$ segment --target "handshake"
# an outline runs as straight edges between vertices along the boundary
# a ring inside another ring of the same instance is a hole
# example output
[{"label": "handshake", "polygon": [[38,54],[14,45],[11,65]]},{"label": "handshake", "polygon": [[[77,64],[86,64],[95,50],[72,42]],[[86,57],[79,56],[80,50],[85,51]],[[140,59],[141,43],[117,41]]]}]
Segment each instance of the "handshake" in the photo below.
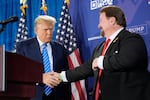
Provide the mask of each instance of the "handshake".
[{"label": "handshake", "polygon": [[[62,78],[61,74],[57,72],[51,71],[53,72],[43,73],[43,83],[48,86],[52,88],[55,88],[53,87],[57,86],[63,81]],[[97,70],[98,68],[98,58],[95,58],[92,63],[92,67],[93,71]],[[63,76],[64,78],[64,82],[67,82],[67,80],[65,80],[66,79],[65,76]],[[99,67],[102,69],[104,68]]]},{"label": "handshake", "polygon": [[54,72],[49,72],[47,73],[43,73],[43,83],[47,85],[52,88],[53,88],[61,83],[62,81],[60,77],[60,73]]}]

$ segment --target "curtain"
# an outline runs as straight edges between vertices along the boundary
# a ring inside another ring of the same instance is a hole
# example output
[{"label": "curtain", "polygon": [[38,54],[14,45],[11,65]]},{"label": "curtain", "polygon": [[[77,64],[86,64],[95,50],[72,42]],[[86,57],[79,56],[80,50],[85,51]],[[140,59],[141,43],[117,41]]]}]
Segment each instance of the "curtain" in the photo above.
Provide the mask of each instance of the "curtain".
[{"label": "curtain", "polygon": [[[0,33],[0,45],[3,45],[4,43],[6,51],[12,51],[14,49],[14,45],[16,37],[18,26],[19,20],[18,21],[7,23],[4,30],[1,32]],[[7,19],[13,16],[18,16],[16,17],[20,18],[21,14],[20,5],[20,0],[1,0],[0,3],[0,21],[6,20]],[[39,15],[40,15],[41,0],[27,0],[27,3],[28,7],[26,11],[27,11],[27,19],[28,35],[29,37],[33,37],[35,36],[34,29],[34,19]],[[53,34],[53,40],[55,40],[56,32],[59,19],[61,9],[63,1],[64,0],[47,0],[48,15],[55,17],[57,21],[55,28],[55,30]],[[2,26],[0,23],[0,28],[2,28]]]}]

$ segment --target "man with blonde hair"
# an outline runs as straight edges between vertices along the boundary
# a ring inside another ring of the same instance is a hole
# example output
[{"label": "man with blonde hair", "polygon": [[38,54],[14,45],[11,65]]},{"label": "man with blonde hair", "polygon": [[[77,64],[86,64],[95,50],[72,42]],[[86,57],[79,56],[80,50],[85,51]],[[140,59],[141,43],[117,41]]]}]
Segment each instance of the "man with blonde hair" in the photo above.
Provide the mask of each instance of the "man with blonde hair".
[{"label": "man with blonde hair", "polygon": [[[17,53],[22,55],[39,62],[43,63],[43,83],[39,83],[36,87],[36,93],[35,97],[32,98],[32,100],[69,100],[71,99],[70,95],[71,96],[70,84],[65,84],[63,83],[57,86],[56,85],[59,81],[59,77],[55,76],[54,73],[57,72],[61,72],[62,70],[66,70],[68,69],[67,56],[66,49],[65,51],[64,47],[57,42],[56,41],[52,41],[52,39],[54,28],[56,22],[55,18],[47,15],[40,15],[35,19],[34,26],[34,32],[36,33],[36,37],[26,40],[19,42],[18,42],[16,46],[18,48],[16,49]],[[47,52],[48,58],[47,59],[48,65],[47,63],[49,71],[46,71],[45,68],[45,62],[43,54],[44,44]],[[48,92],[45,92],[46,90],[45,86],[46,87],[47,87]]]}]

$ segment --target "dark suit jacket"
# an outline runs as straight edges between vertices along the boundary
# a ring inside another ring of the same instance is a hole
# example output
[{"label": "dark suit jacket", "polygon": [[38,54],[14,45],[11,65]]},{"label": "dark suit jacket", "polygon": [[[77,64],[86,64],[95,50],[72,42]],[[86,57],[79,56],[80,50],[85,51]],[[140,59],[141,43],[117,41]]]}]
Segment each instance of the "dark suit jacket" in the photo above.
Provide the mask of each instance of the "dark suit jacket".
[{"label": "dark suit jacket", "polygon": [[[148,71],[147,70],[148,63],[148,59],[146,47],[143,40],[140,35],[128,32],[124,28],[112,42],[107,50],[105,54],[103,63],[104,65],[104,69],[100,78],[101,94],[101,100],[150,100],[150,96],[147,95],[150,93],[150,88],[147,86],[149,85],[148,81],[150,80]],[[98,71],[93,72],[92,67],[92,63],[93,59],[97,57],[101,54],[103,46],[103,43],[96,47],[96,48],[93,53],[92,57],[85,63],[79,67],[78,66],[75,70],[67,71],[66,76],[67,74],[67,79],[70,81],[75,81],[77,80],[86,78],[90,76],[94,75],[95,81],[96,84],[97,79]],[[94,94],[95,92],[95,86],[96,86],[94,83],[93,92]]]},{"label": "dark suit jacket", "polygon": [[[39,44],[36,38],[32,38],[32,39],[27,40],[17,43],[17,49],[16,51],[17,53],[22,55],[39,62],[42,63],[42,57],[40,49]],[[68,69],[67,57],[66,53],[67,54],[64,48],[63,47],[63,46],[56,42],[50,42],[52,48],[53,62],[53,68],[54,66],[53,70],[56,72],[60,72]],[[55,95],[55,100],[70,100],[71,92],[70,88],[71,90],[70,84],[62,83],[61,84],[53,89],[53,91]],[[36,85],[37,91],[36,90],[36,95],[33,99],[32,97],[32,100],[42,100],[43,88],[43,86],[45,85],[41,84],[37,86]]]}]

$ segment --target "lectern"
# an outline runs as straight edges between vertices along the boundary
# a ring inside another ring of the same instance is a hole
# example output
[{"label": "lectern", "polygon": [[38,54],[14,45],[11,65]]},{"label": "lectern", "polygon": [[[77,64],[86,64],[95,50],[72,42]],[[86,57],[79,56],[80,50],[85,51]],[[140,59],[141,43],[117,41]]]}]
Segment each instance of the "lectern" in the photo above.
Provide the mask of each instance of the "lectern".
[{"label": "lectern", "polygon": [[25,57],[15,53],[5,52],[5,85],[5,90],[4,92],[0,92],[0,100],[28,100],[35,95],[35,87],[36,83],[40,83],[42,82],[42,78],[43,66],[41,63],[37,62]]}]

